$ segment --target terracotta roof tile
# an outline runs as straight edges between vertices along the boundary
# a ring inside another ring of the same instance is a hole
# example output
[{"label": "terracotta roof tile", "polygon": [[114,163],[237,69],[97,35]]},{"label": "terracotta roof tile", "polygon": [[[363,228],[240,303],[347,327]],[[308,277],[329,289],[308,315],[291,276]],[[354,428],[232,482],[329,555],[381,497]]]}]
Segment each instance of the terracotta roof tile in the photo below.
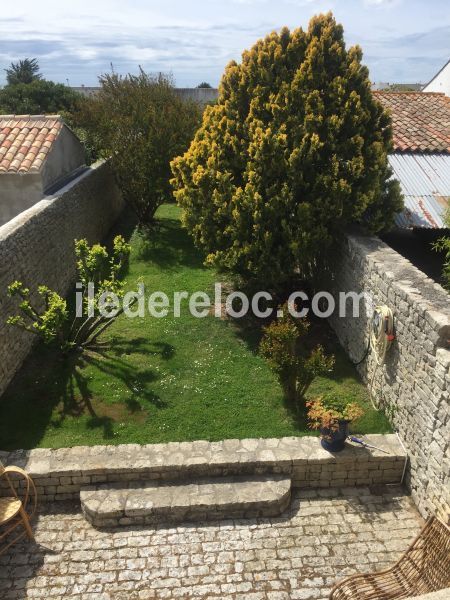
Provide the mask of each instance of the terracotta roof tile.
[{"label": "terracotta roof tile", "polygon": [[37,115],[33,116],[27,115],[0,115],[0,172],[6,173],[17,172],[23,173],[39,171],[46,157],[63,126],[63,121],[59,115]]},{"label": "terracotta roof tile", "polygon": [[443,94],[439,93],[409,92],[389,92],[375,91],[375,96],[391,114],[393,125],[394,150],[402,152],[441,152],[450,153],[450,99]]}]

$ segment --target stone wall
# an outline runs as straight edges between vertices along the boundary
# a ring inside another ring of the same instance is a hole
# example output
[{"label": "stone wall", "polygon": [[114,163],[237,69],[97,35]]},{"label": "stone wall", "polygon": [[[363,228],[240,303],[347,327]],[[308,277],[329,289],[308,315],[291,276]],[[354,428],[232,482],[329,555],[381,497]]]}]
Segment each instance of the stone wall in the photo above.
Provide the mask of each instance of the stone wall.
[{"label": "stone wall", "polygon": [[52,196],[48,196],[0,228],[0,396],[4,391],[30,350],[34,339],[33,335],[5,324],[7,317],[16,313],[17,301],[7,298],[6,287],[15,280],[20,280],[33,290],[42,283],[64,295],[68,292],[75,279],[74,239],[86,237],[91,243],[102,239],[114,223],[123,208],[123,202],[109,167],[107,163],[97,163]]},{"label": "stone wall", "polygon": [[[335,296],[341,291],[367,292],[373,299],[374,305],[387,304],[394,312],[396,338],[382,367],[378,365],[372,352],[358,367],[375,403],[385,408],[401,438],[410,457],[408,481],[414,499],[422,514],[437,514],[447,519],[450,511],[450,349],[450,296],[437,284],[428,278],[408,261],[377,238],[350,235],[337,254],[331,287]],[[333,315],[330,320],[342,344],[354,362],[361,360],[367,345],[372,312],[364,307],[359,317]]]},{"label": "stone wall", "polygon": [[402,477],[406,456],[395,435],[372,434],[365,437],[366,441],[384,450],[368,449],[350,444],[341,452],[332,454],[322,449],[318,439],[309,437],[298,438],[226,440],[219,442],[200,441],[162,444],[79,447],[56,449],[37,449],[26,451],[0,452],[0,460],[6,465],[15,465],[23,468],[33,477],[40,499],[48,501],[78,499],[81,490],[90,485],[136,481],[168,480],[172,481],[204,477],[227,477],[235,475],[253,475],[282,474],[291,478],[293,487],[310,488],[349,487],[361,485],[400,483]]}]

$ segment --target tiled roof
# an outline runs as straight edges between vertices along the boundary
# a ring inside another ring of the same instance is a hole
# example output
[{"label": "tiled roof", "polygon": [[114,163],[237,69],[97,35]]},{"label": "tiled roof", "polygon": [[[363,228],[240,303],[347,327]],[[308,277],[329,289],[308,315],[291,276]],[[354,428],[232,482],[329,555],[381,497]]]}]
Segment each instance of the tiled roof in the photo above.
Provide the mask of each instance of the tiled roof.
[{"label": "tiled roof", "polygon": [[0,115],[0,173],[35,173],[39,172],[47,155],[63,126],[63,121],[59,115]]},{"label": "tiled roof", "polygon": [[375,91],[375,96],[391,114],[393,123],[394,145],[394,152],[441,152],[450,153],[450,99],[441,93],[405,92],[387,92]]}]

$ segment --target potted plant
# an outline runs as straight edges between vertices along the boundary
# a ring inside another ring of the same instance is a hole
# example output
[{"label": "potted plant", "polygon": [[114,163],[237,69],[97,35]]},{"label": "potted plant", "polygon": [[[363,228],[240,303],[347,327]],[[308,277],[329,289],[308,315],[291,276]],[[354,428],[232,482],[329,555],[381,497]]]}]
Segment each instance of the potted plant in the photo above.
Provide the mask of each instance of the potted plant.
[{"label": "potted plant", "polygon": [[350,402],[333,394],[329,394],[308,402],[307,403],[309,426],[314,429],[320,429],[321,435],[321,444],[323,448],[331,452],[338,452],[344,449],[346,440],[349,434],[349,423],[361,417],[365,413],[360,405],[355,402]]}]

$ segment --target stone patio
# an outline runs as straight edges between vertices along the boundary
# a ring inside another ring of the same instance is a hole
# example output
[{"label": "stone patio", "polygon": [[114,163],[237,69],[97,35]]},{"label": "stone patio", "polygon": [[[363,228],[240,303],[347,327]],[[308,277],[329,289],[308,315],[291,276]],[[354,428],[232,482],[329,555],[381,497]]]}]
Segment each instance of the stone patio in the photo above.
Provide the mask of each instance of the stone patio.
[{"label": "stone patio", "polygon": [[13,547],[10,554],[0,557],[0,599],[7,600],[30,598],[76,598],[80,600],[132,600],[184,598],[258,600],[326,599],[335,580],[360,571],[372,571],[388,567],[399,558],[423,525],[423,521],[406,492],[401,487],[381,485],[377,487],[333,488],[314,490],[294,490],[291,505],[280,517],[186,523],[180,526],[132,527],[99,531],[85,521],[76,502],[65,502],[43,505],[35,523],[36,543],[21,542]]}]

